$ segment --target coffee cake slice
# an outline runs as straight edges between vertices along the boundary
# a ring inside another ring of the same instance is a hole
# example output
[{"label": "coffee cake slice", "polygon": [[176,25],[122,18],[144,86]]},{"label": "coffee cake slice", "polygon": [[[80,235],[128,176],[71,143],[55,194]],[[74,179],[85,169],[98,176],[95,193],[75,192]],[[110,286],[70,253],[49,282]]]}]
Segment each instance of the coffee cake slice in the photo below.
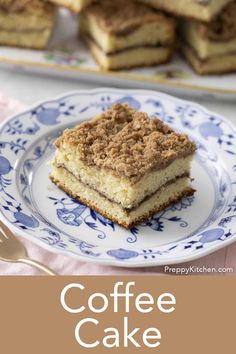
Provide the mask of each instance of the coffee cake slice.
[{"label": "coffee cake slice", "polygon": [[82,12],[80,18],[80,36],[88,46],[99,65],[105,69],[115,70],[133,67],[142,66],[155,65],[167,62],[171,57],[173,51],[175,39],[175,21],[168,16],[154,10],[147,6],[131,1],[122,0],[114,2],[107,0],[103,0],[102,2],[94,3]]},{"label": "coffee cake slice", "polygon": [[65,130],[61,136],[55,141],[56,149],[55,155],[52,165],[51,180],[69,195],[85,204],[107,218],[127,228],[141,222],[172,203],[179,201],[182,197],[193,194],[194,190],[190,185],[190,166],[197,146],[185,135],[177,133],[157,118],[149,118],[146,113],[138,112],[125,104],[115,104],[107,111],[95,119],[85,122],[74,128]]},{"label": "coffee cake slice", "polygon": [[205,24],[200,22],[188,20],[182,21],[181,27],[181,48],[184,55],[198,74],[220,74],[228,72],[236,71],[236,1],[230,3],[218,17],[209,24]]},{"label": "coffee cake slice", "polygon": [[41,49],[45,48],[51,35],[53,29],[55,17],[55,7],[51,4],[38,0],[0,0],[0,45],[22,47],[26,48]]}]

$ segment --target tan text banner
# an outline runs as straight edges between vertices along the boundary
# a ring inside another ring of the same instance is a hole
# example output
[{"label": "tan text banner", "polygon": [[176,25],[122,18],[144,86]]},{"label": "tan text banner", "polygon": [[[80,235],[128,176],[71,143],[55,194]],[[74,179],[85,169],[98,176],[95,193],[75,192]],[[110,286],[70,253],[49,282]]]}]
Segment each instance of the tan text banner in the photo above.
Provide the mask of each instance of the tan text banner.
[{"label": "tan text banner", "polygon": [[[48,354],[107,353],[129,353],[194,354],[210,354],[235,353],[236,277],[178,277],[138,276],[136,277],[0,277],[0,284],[1,295],[0,310],[1,317],[0,326],[0,352],[6,354],[32,354],[44,353]],[[111,336],[104,341],[109,347],[104,346],[103,341],[107,334]],[[86,345],[95,347],[87,348],[80,344],[80,340]],[[158,346],[149,347],[159,342]],[[157,330],[151,331],[152,327]]]}]

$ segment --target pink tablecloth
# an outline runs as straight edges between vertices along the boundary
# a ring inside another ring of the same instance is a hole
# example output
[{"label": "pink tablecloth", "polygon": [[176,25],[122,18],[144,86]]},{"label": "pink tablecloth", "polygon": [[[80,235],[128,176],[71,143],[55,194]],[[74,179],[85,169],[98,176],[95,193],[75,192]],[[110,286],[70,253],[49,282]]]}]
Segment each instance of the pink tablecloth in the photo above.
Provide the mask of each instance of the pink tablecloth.
[{"label": "pink tablecloth", "polygon": [[[126,275],[133,274],[155,274],[159,275],[164,273],[164,267],[160,267],[137,269],[129,269],[103,266],[85,262],[78,261],[71,258],[46,251],[42,248],[22,238],[21,240],[25,245],[28,251],[30,257],[47,265],[52,269],[62,275],[118,275],[122,274]],[[193,266],[198,267],[200,271],[209,268],[213,268],[217,269],[222,268],[232,268],[231,272],[221,273],[223,272],[217,274],[229,274],[236,273],[236,241],[234,244],[210,255],[193,262],[178,265],[175,267],[182,267],[187,268]],[[26,265],[6,263],[0,261],[0,275],[37,275],[42,273]],[[25,107],[23,104],[13,99],[6,98],[0,94],[0,119],[1,121],[10,115],[20,111]],[[201,272],[197,272],[193,274],[202,274]],[[205,274],[213,274],[206,271]]]}]

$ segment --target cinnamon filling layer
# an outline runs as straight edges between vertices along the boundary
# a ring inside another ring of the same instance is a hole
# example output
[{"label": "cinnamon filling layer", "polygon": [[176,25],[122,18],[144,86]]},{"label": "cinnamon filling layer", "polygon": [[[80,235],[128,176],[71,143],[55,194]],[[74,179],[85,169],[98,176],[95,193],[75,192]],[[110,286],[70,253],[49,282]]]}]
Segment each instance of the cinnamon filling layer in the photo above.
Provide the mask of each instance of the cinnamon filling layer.
[{"label": "cinnamon filling layer", "polygon": [[116,55],[127,51],[129,50],[143,48],[166,48],[170,47],[170,44],[166,42],[166,43],[159,42],[153,45],[144,43],[139,45],[134,45],[126,47],[125,48],[113,51],[107,51],[109,52],[104,51],[104,50],[91,35],[87,33],[83,33],[83,36],[96,45],[105,55],[110,56]]},{"label": "cinnamon filling layer", "polygon": [[93,190],[99,194],[101,196],[105,198],[111,202],[117,205],[121,206],[122,209],[128,213],[137,209],[141,206],[141,204],[148,200],[149,199],[159,191],[165,188],[171,184],[182,178],[186,178],[186,177],[190,178],[190,174],[189,173],[185,173],[180,176],[174,178],[170,180],[152,193],[147,195],[140,201],[129,208],[124,208],[121,203],[119,203],[111,198],[107,197],[106,195],[95,188],[86,183],[82,182],[81,179],[76,176],[67,169],[64,164],[56,164],[57,169],[58,168],[62,168],[72,175],[73,175],[73,177],[86,187],[87,187]]},{"label": "cinnamon filling layer", "polygon": [[208,61],[210,58],[219,57],[219,58],[222,57],[222,59],[223,59],[225,55],[236,55],[236,49],[232,51],[225,52],[224,54],[214,55],[208,57],[204,59],[200,58],[196,50],[188,43],[187,44],[185,40],[184,42],[184,45],[190,49],[193,53],[194,55],[200,63],[204,63]]}]

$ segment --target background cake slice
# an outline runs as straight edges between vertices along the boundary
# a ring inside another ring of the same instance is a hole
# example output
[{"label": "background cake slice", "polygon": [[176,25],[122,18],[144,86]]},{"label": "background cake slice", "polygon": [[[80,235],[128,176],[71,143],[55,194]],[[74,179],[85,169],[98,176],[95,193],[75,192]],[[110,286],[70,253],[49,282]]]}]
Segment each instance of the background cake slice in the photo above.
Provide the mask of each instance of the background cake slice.
[{"label": "background cake slice", "polygon": [[108,69],[117,69],[141,66],[153,65],[167,62],[170,58],[172,53],[175,39],[175,21],[165,15],[139,3],[124,0],[116,1],[103,0],[90,6],[81,13],[80,20],[80,35],[87,44],[99,65],[103,68]]},{"label": "background cake slice", "polygon": [[169,12],[174,15],[178,16],[182,16],[190,18],[208,22],[212,20],[216,16],[217,16],[224,7],[233,0],[138,0],[144,3],[150,5],[154,8],[163,10]]},{"label": "background cake slice", "polygon": [[54,25],[55,15],[55,7],[51,4],[38,0],[23,0],[19,1],[13,0],[0,0],[0,45],[24,47],[26,48],[43,49],[47,44],[49,39]]},{"label": "background cake slice", "polygon": [[236,71],[236,1],[230,3],[218,17],[209,24],[188,20],[182,21],[181,35],[182,39],[181,44],[183,54],[193,67],[199,74],[217,74]]},{"label": "background cake slice", "polygon": [[52,166],[51,180],[67,193],[111,220],[125,227],[129,228],[153,215],[153,214],[185,196],[193,194],[194,190],[190,187],[190,165],[196,149],[196,145],[188,139],[186,135],[178,134],[158,119],[150,119],[146,113],[138,112],[126,105],[117,104],[95,119],[84,123],[72,129],[68,129],[56,141],[56,151]]}]

